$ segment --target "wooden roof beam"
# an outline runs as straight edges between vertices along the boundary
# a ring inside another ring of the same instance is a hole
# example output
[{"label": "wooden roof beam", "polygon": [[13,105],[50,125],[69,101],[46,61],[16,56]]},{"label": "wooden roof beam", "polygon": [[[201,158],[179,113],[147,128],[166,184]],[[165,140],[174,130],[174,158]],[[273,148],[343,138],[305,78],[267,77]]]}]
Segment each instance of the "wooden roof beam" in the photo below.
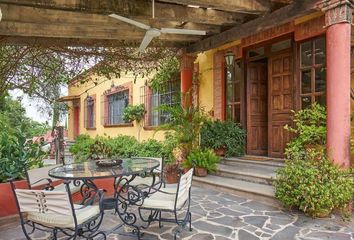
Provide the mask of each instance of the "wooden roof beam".
[{"label": "wooden roof beam", "polygon": [[160,2],[175,3],[185,5],[192,5],[199,6],[205,8],[211,8],[219,10],[231,12],[235,12],[251,14],[259,14],[264,13],[270,11],[270,4],[268,0],[159,0]]},{"label": "wooden roof beam", "polygon": [[185,50],[189,53],[194,53],[207,50],[218,47],[238,39],[240,39],[273,27],[292,21],[297,18],[318,10],[317,9],[318,0],[311,1],[305,0],[298,0],[290,5],[288,5],[264,16],[248,22],[239,26],[234,27],[228,30],[216,35],[209,37],[191,45]]},{"label": "wooden roof beam", "polygon": [[[110,40],[141,41],[145,35],[145,31],[133,30],[129,27],[104,27],[98,28],[87,25],[72,25],[37,23],[28,23],[16,22],[2,21],[0,24],[0,35],[9,36],[32,37],[59,38],[97,39]],[[162,35],[158,38],[163,41],[184,42],[195,42],[199,40],[201,36],[185,35],[161,34]]]},{"label": "wooden roof beam", "polygon": [[[118,28],[122,26],[124,27],[128,27],[133,30],[141,30],[136,27],[114,19],[105,15],[90,13],[86,13],[49,9],[43,9],[39,8],[22,6],[7,4],[0,4],[3,16],[2,21],[7,21],[29,23],[36,23],[40,24],[45,23],[75,25],[82,25],[100,28],[103,27],[112,27]],[[139,19],[139,21],[157,28],[175,28],[175,27],[184,29],[201,30],[207,31],[207,34],[215,34],[220,32],[220,27],[213,25],[190,23],[184,23],[180,28],[181,22],[173,21],[162,21],[155,19],[153,20]]]},{"label": "wooden roof beam", "polygon": [[[23,6],[29,6],[41,8],[63,10],[81,12],[102,14],[107,15],[111,13],[119,14],[134,19],[141,17],[149,20],[152,16],[152,6],[151,1],[141,0],[122,0],[118,1],[106,0],[54,0],[50,1],[36,0],[0,0],[0,3],[13,4]],[[155,3],[155,17],[157,20],[170,21],[180,21],[218,25],[228,25],[242,22],[245,18],[246,14],[219,11],[210,9],[194,8],[173,4],[161,3]]]}]

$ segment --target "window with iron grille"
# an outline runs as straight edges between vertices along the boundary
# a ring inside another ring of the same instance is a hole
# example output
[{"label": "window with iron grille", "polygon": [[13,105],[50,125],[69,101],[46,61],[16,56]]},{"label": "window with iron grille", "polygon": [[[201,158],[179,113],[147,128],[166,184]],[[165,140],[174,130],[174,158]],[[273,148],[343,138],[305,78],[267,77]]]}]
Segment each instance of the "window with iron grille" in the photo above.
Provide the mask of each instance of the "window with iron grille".
[{"label": "window with iron grille", "polygon": [[175,106],[180,104],[181,97],[180,92],[180,81],[178,78],[177,80],[168,82],[158,90],[154,90],[146,86],[141,87],[140,91],[141,101],[145,105],[147,112],[145,118],[145,126],[157,126],[169,122],[169,114],[164,111],[158,108],[163,105],[171,106]]},{"label": "window with iron grille", "polygon": [[300,54],[301,58],[300,63],[300,79],[301,85],[300,90],[301,104],[301,108],[305,108],[310,107],[312,103],[316,102],[322,105],[326,105],[326,41],[324,37],[320,37],[301,43],[300,48]]},{"label": "window with iron grille", "polygon": [[105,124],[110,125],[122,124],[126,122],[123,119],[123,115],[124,109],[128,106],[129,102],[129,90],[125,90],[107,96],[107,104],[108,102],[107,111],[107,120]]}]

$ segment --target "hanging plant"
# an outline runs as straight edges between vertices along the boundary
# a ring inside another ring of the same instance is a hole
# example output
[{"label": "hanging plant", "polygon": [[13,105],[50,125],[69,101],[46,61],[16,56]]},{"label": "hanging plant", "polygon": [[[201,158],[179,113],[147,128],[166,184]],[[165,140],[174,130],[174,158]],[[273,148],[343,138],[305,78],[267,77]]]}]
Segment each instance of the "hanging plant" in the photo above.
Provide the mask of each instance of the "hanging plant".
[{"label": "hanging plant", "polygon": [[154,90],[159,91],[163,90],[161,88],[166,85],[167,82],[172,81],[178,78],[179,76],[179,62],[177,58],[176,57],[173,57],[166,59],[166,61],[163,61],[156,73],[148,82],[148,86],[152,88]]},{"label": "hanging plant", "polygon": [[138,131],[138,140],[140,143],[140,135],[142,127],[142,120],[144,119],[145,111],[146,113],[144,104],[140,104],[138,105],[131,105],[127,106],[124,110],[123,116],[123,120],[126,122],[131,122],[136,121],[137,124],[139,128]]}]

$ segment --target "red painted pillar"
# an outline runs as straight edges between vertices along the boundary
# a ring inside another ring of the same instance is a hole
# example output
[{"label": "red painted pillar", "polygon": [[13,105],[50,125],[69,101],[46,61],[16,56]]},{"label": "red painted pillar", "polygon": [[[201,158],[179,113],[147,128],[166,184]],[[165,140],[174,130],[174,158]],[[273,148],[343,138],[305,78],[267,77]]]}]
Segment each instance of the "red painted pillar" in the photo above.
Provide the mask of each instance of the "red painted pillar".
[{"label": "red painted pillar", "polygon": [[351,131],[350,120],[350,113],[351,115],[350,104],[351,74],[351,24],[352,6],[347,1],[327,0],[323,6],[323,8],[326,13],[326,22],[327,30],[326,34],[327,50],[327,100],[327,150],[330,157],[335,163],[344,168],[350,167],[350,135]]},{"label": "red painted pillar", "polygon": [[192,102],[192,93],[193,75],[193,71],[195,56],[187,55],[188,54],[183,54],[180,59],[181,88],[182,100],[182,106],[185,107],[190,106]]}]

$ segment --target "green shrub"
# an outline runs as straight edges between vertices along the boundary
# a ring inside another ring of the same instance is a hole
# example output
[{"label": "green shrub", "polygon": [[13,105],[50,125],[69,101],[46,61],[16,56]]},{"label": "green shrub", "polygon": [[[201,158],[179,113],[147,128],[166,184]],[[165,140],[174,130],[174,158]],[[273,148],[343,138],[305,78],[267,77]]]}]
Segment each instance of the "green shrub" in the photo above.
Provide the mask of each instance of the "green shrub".
[{"label": "green shrub", "polygon": [[139,147],[139,142],[133,137],[132,136],[118,135],[118,136],[111,139],[109,143],[110,143],[112,150],[112,155],[116,157],[126,157],[137,156],[139,151],[140,145]]},{"label": "green shrub", "polygon": [[201,132],[201,148],[210,148],[215,150],[220,148],[224,148],[226,152],[225,153],[226,157],[233,156],[240,156],[244,154],[245,148],[246,133],[244,129],[237,123],[230,121],[222,122],[219,120],[214,121],[207,121],[203,126]]},{"label": "green shrub", "polygon": [[219,157],[215,155],[214,151],[210,149],[203,150],[199,149],[195,149],[197,150],[193,150],[188,156],[187,159],[183,162],[183,166],[187,168],[195,167],[202,168],[206,169],[209,172],[215,172],[220,159],[219,158]]},{"label": "green shrub", "polygon": [[274,184],[276,189],[275,196],[287,207],[297,208],[301,210],[306,214],[315,217],[323,216],[328,214],[335,208],[341,209],[345,207],[352,198],[354,193],[354,179],[352,174],[333,165],[331,161],[327,158],[325,153],[313,150],[309,150],[305,155],[305,160],[301,159],[292,159],[286,161],[286,166],[277,171],[277,177]]},{"label": "green shrub", "polygon": [[45,157],[45,153],[41,150],[39,144],[31,144],[26,142],[26,136],[23,130],[24,125],[20,128],[16,128],[12,129],[12,134],[6,131],[2,131],[0,134],[0,182],[6,182],[8,178],[19,179],[23,179],[25,175],[25,170],[37,167],[43,167],[43,158]]},{"label": "green shrub", "polygon": [[154,139],[149,139],[139,144],[140,145],[139,147],[138,156],[147,157],[161,157],[163,153],[163,143],[158,141]]},{"label": "green shrub", "polygon": [[287,159],[304,159],[306,154],[306,149],[321,146],[325,146],[326,142],[326,109],[321,105],[314,103],[310,108],[304,109],[299,111],[294,114],[294,127],[287,126],[284,128],[296,136],[287,145],[285,150],[285,154]]},{"label": "green shrub", "polygon": [[153,139],[149,139],[140,143],[132,136],[117,135],[119,136],[113,138],[101,136],[96,136],[94,139],[89,137],[88,135],[81,135],[76,139],[76,143],[70,148],[70,151],[73,155],[75,159],[75,162],[81,162],[103,158],[122,157],[124,158],[133,156],[150,157],[161,157],[164,152],[164,144],[158,141]]}]

